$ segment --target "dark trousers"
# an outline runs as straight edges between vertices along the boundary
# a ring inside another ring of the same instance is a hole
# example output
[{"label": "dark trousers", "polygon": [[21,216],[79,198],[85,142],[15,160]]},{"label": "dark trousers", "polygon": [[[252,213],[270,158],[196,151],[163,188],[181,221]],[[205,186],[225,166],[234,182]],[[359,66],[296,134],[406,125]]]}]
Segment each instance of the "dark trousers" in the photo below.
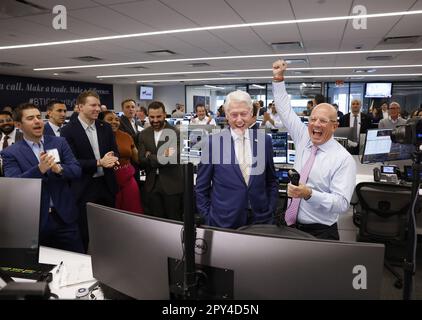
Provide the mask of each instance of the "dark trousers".
[{"label": "dark trousers", "polygon": [[72,223],[68,224],[63,221],[55,209],[52,209],[48,216],[48,221],[46,226],[40,233],[40,245],[81,253],[85,253],[81,236],[78,224],[76,221]]},{"label": "dark trousers", "polygon": [[295,227],[299,230],[306,232],[312,235],[317,238],[322,239],[335,240],[339,240],[339,236],[337,224],[338,223],[334,223],[334,224],[330,226],[321,224],[303,224],[297,223],[297,224],[293,226]]},{"label": "dark trousers", "polygon": [[163,218],[181,221],[183,220],[183,208],[182,204],[183,198],[183,194],[173,194],[169,195],[164,192],[158,175],[155,180],[155,184],[152,190],[148,194],[147,198],[148,206],[148,210],[147,214],[158,217]]},{"label": "dark trousers", "polygon": [[80,227],[82,238],[85,250],[88,250],[89,239],[87,217],[87,211],[86,204],[89,202],[114,208],[115,206],[115,195],[111,192],[107,186],[106,181],[104,177],[100,177],[96,178],[92,178],[88,186],[85,190],[82,198],[79,203],[80,215],[78,223]]}]

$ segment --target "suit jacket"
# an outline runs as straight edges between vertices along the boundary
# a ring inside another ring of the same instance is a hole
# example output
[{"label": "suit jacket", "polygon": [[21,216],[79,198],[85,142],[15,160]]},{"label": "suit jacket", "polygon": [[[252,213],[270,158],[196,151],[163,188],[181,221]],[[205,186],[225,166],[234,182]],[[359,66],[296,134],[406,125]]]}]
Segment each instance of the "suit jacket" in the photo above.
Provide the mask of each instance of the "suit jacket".
[{"label": "suit jacket", "polygon": [[248,184],[246,185],[239,166],[235,161],[236,157],[233,140],[229,129],[225,129],[221,133],[210,136],[208,143],[209,152],[203,148],[201,162],[198,167],[198,172],[196,182],[196,202],[198,211],[205,219],[207,225],[229,228],[236,228],[246,225],[248,221],[249,205],[253,215],[251,223],[272,223],[271,218],[276,210],[278,195],[278,184],[274,167],[271,137],[262,130],[249,130],[252,154],[254,162]]},{"label": "suit jacket", "polygon": [[120,118],[120,125],[119,129],[129,134],[133,139],[136,145],[137,141],[138,132],[137,127],[138,125],[141,126],[135,119],[135,123],[136,129],[135,131],[130,122],[130,121],[126,116],[122,115]]},{"label": "suit jacket", "polygon": [[[360,134],[365,133],[366,135],[367,129],[371,129],[372,125],[370,117],[366,114],[362,113],[360,113],[361,120],[360,127]],[[349,113],[345,115],[340,119],[340,127],[350,127],[350,121],[351,113]],[[348,148],[349,152],[354,155],[358,155],[359,153],[359,145],[357,146]],[[365,143],[362,140],[361,143]]]},{"label": "suit jacket", "polygon": [[[172,126],[166,122],[164,128],[163,132],[157,146],[155,144],[153,127],[149,127],[143,130],[139,135],[139,155],[141,168],[145,168],[146,174],[146,179],[144,188],[146,192],[151,192],[155,183],[157,167],[159,171],[160,180],[163,190],[166,194],[171,195],[183,193],[184,189],[182,168],[180,164],[180,139],[179,132]],[[162,160],[170,160],[171,163],[164,164],[159,158],[163,153],[165,148],[170,146],[175,148],[176,152],[173,156]],[[147,152],[151,153],[147,158],[146,155]],[[167,135],[165,131],[169,132]]]},{"label": "suit jacket", "polygon": [[[360,113],[361,120],[360,129],[360,133],[366,133],[369,128],[370,130],[371,126],[371,121],[370,117],[366,114],[362,113]],[[340,119],[340,127],[350,127],[350,119],[351,113],[349,113],[345,115]]]},{"label": "suit jacket", "polygon": [[48,121],[47,121],[44,126],[44,135],[48,135],[55,136],[54,130],[53,130]]},{"label": "suit jacket", "polygon": [[[77,196],[78,203],[83,197],[84,191],[88,186],[92,177],[97,171],[97,161],[87,135],[82,125],[78,119],[74,121],[70,121],[61,131],[61,136],[66,138],[76,158],[80,163],[82,170],[82,178],[72,183],[72,188]],[[95,124],[97,133],[100,155],[102,158],[108,151],[113,151],[116,156],[118,156],[118,151],[115,139],[115,137],[109,124],[96,119]],[[108,189],[113,194],[117,193],[118,189],[114,171],[111,167],[111,169],[104,168],[104,175]]]},{"label": "suit jacket", "polygon": [[[57,149],[60,156],[61,165],[64,170],[62,176],[49,171],[44,174],[41,173],[38,166],[39,162],[32,150],[24,140],[16,143],[2,151],[1,155],[4,163],[4,172],[6,177],[37,178],[42,180],[40,229],[43,230],[48,222],[48,212],[50,205],[50,197],[59,215],[65,223],[73,223],[78,217],[78,211],[76,207],[76,203],[70,188],[69,182],[79,178],[81,175],[81,168],[73,154],[67,142],[64,138],[52,136],[44,136],[44,150]],[[23,200],[25,195],[21,195]]]}]

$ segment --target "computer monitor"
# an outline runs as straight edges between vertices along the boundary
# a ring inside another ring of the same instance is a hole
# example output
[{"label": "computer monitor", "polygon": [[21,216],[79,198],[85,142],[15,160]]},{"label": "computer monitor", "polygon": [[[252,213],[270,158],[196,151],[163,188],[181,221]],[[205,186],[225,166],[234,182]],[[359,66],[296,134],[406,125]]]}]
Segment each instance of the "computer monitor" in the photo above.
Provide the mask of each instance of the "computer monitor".
[{"label": "computer monitor", "polygon": [[153,87],[141,86],[140,87],[140,100],[153,100]]},{"label": "computer monitor", "polygon": [[192,156],[197,156],[197,157],[201,155],[200,151],[202,147],[203,141],[204,143],[206,137],[213,133],[214,130],[216,130],[216,126],[212,125],[187,125],[189,126],[184,126],[180,128],[180,132],[181,140],[183,144],[183,153]]},{"label": "computer monitor", "polygon": [[293,141],[289,134],[288,136],[288,144],[287,159],[287,163],[290,164],[294,164],[295,160],[295,146]]},{"label": "computer monitor", "polygon": [[288,136],[287,132],[271,132],[270,134],[272,138],[273,158],[274,163],[277,164],[286,164],[287,162],[287,156],[288,140]]},{"label": "computer monitor", "polygon": [[[404,173],[403,180],[408,182],[412,182],[413,180],[413,173],[412,166],[408,165],[405,165],[404,168]],[[422,171],[420,171],[420,179],[422,182]]]},{"label": "computer monitor", "polygon": [[393,143],[391,139],[391,129],[369,129],[366,134],[365,145],[361,161],[363,164],[379,162],[385,162],[401,160],[411,159],[415,148],[413,145],[409,145],[396,143]]},{"label": "computer monitor", "polygon": [[0,267],[30,268],[38,265],[39,243],[40,206],[41,200],[41,179],[15,178],[8,178],[2,177],[0,180],[0,201],[1,205],[0,214]]},{"label": "computer monitor", "polygon": [[277,179],[279,184],[288,184],[290,181],[288,174],[288,171],[292,169],[288,168],[276,168],[276,173]]},{"label": "computer monitor", "polygon": [[[212,268],[217,273],[222,273],[233,299],[379,299],[383,271],[384,245],[369,243],[333,241],[250,233],[202,226],[196,229],[196,239],[195,258],[197,266]],[[184,270],[179,262],[183,259],[183,251],[181,242],[183,225],[179,222],[143,215],[137,215],[111,208],[89,203],[87,208],[93,276],[102,283],[120,292],[137,299],[170,299],[169,276],[174,270],[170,261],[176,262],[175,267]],[[356,284],[363,275],[366,289],[360,291]]]},{"label": "computer monitor", "polygon": [[353,127],[338,127],[335,131],[333,136],[336,137],[343,138],[347,138],[348,140],[352,140],[353,134]]},{"label": "computer monitor", "polygon": [[390,98],[392,95],[392,83],[390,82],[384,82],[382,83],[366,83],[365,98]]}]

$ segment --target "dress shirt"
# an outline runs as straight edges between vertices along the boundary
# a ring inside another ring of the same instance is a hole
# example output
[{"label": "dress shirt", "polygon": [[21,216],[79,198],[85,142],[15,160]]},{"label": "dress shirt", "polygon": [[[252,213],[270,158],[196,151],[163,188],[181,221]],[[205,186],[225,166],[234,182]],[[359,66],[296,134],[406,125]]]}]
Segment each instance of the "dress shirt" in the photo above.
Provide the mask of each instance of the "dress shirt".
[{"label": "dress shirt", "polygon": [[389,119],[389,115],[388,111],[382,111],[383,117],[383,119]]},{"label": "dress shirt", "polygon": [[205,118],[201,120],[198,118],[194,118],[191,120],[191,124],[194,125],[216,125],[216,123],[214,119],[211,119],[210,123],[208,123],[208,117],[203,117]]},{"label": "dress shirt", "polygon": [[245,139],[244,144],[245,142],[245,159],[248,164],[248,174],[250,177],[252,160],[251,143],[250,137],[248,128],[246,129],[243,136],[238,134],[233,130],[230,130],[234,143],[234,148],[237,161],[237,163],[240,163],[239,159],[242,159],[240,155],[238,153],[240,149],[239,143],[243,143],[242,142],[243,137]]},{"label": "dress shirt", "polygon": [[[96,160],[102,159],[101,158],[99,147],[98,138],[95,124],[95,120],[91,125],[89,125],[82,120],[79,115],[78,119],[83,127],[88,138],[94,153]],[[97,167],[97,172],[92,176],[95,177],[99,177],[104,175],[104,171],[102,167],[98,166]]]},{"label": "dress shirt", "polygon": [[[159,130],[161,131],[155,131],[154,129],[154,139],[156,147],[157,147],[158,147],[158,144],[160,140],[161,136],[163,132],[163,129]],[[156,173],[158,176],[159,172],[159,168],[156,169]],[[158,150],[159,152],[158,148],[157,149],[157,156],[158,154]]]},{"label": "dress shirt", "polygon": [[[319,150],[316,156],[314,164],[307,181],[306,185],[312,189],[312,197],[308,200],[301,200],[298,212],[298,222],[304,224],[320,223],[326,225],[332,225],[338,221],[339,214],[347,212],[355,186],[356,166],[354,159],[338,142],[332,138],[323,144],[318,146]],[[286,91],[284,82],[273,83],[273,92],[277,111],[286,127],[295,144],[296,152],[294,167],[299,173],[311,154],[312,143],[306,126],[296,114],[291,106],[289,97]]]},{"label": "dress shirt", "polygon": [[266,128],[273,129],[278,129],[283,127],[283,124],[280,116],[278,113],[274,114],[271,111],[269,114],[271,119],[274,121],[274,126],[271,122],[267,121],[265,125]]},{"label": "dress shirt", "polygon": [[60,135],[60,131],[61,127],[57,126],[51,122],[49,120],[49,124],[53,131],[55,135],[55,136],[59,137]]},{"label": "dress shirt", "polygon": [[25,138],[23,138],[24,140],[28,145],[31,149],[38,160],[39,162],[40,160],[40,154],[43,150],[44,152],[44,140],[45,139],[41,138],[40,143],[36,143],[30,140],[28,140]]},{"label": "dress shirt", "polygon": [[135,132],[136,134],[138,131],[135,119],[133,118],[129,120],[131,125]]},{"label": "dress shirt", "polygon": [[[17,131],[16,127],[12,132],[7,135],[9,137],[8,140],[8,146],[11,146],[14,142],[15,144],[16,133],[16,129]],[[4,142],[6,136],[3,132],[0,142],[0,151],[2,150]]]},{"label": "dress shirt", "polygon": [[[28,145],[31,149],[38,160],[39,163],[40,161],[40,153],[44,151],[44,140],[45,139],[41,138],[40,143],[36,143],[30,140],[23,138],[24,140]],[[54,204],[50,196],[50,207],[54,207]]]}]

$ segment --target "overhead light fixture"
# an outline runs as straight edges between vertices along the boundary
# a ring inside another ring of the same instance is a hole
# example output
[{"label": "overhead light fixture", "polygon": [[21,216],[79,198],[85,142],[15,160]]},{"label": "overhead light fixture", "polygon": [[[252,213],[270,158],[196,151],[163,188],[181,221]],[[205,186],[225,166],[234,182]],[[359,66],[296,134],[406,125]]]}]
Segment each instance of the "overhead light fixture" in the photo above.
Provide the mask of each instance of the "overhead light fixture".
[{"label": "overhead light fixture", "polygon": [[303,64],[308,63],[308,59],[285,59],[285,62],[288,64],[300,64],[298,63]]},{"label": "overhead light fixture", "polygon": [[214,89],[224,90],[225,88],[224,87],[220,87],[211,85],[204,85],[204,87]]},{"label": "overhead light fixture", "polygon": [[266,87],[261,85],[253,84],[250,86],[253,87],[260,89],[265,89]]},{"label": "overhead light fixture", "polygon": [[[203,78],[181,79],[161,79],[139,80],[135,82],[140,83],[152,83],[173,82],[178,82],[183,81],[183,82],[206,81],[214,81],[237,80],[262,79],[272,79],[272,76],[265,76],[261,77],[238,77],[216,78]],[[308,76],[284,76],[284,78],[289,79],[317,78],[352,78],[363,77],[360,75],[312,75]],[[371,77],[403,77],[422,76],[422,73],[413,73],[409,74],[379,74],[365,75],[364,78]]]},{"label": "overhead light fixture", "polygon": [[307,56],[330,55],[337,55],[360,54],[383,53],[418,52],[422,51],[422,48],[410,48],[408,49],[396,49],[374,50],[346,51],[333,51],[319,52],[297,53],[289,53],[267,54],[254,55],[224,56],[207,57],[178,59],[158,60],[131,62],[89,65],[69,66],[58,67],[36,68],[32,69],[36,71],[59,70],[66,69],[93,68],[104,67],[120,66],[140,64],[148,64],[167,63],[178,62],[195,61],[218,60],[246,59],[259,58],[278,58],[281,56],[285,56],[286,58],[296,56]]},{"label": "overhead light fixture", "polygon": [[152,51],[148,51],[145,53],[152,55],[162,57],[167,56],[176,55],[176,53],[170,50],[154,50]]},{"label": "overhead light fixture", "polygon": [[357,18],[361,19],[365,19],[410,15],[422,14],[422,10],[416,10],[412,11],[408,11],[394,12],[358,15],[341,16],[303,19],[274,21],[260,22],[225,25],[211,26],[192,28],[176,29],[150,32],[129,34],[109,36],[98,37],[69,40],[49,42],[26,44],[16,45],[0,46],[0,50],[5,50],[25,48],[48,46],[67,44],[81,43],[99,41],[113,40],[140,37],[174,34],[192,32],[218,30],[241,28],[245,28],[266,26],[277,25],[294,24],[318,22],[323,22],[347,20],[352,20]]},{"label": "overhead light fixture", "polygon": [[306,87],[307,87],[307,84],[303,82],[301,85],[301,86]]},{"label": "overhead light fixture", "polygon": [[[264,68],[262,69],[247,69],[225,70],[190,71],[169,72],[161,73],[149,73],[127,74],[105,75],[100,75],[95,78],[110,78],[133,77],[161,76],[177,75],[194,74],[207,74],[218,73],[222,76],[232,77],[237,76],[237,73],[252,72],[264,72],[271,71],[271,68]],[[289,71],[293,71],[293,73],[299,75],[307,73],[310,73],[311,70],[330,70],[353,69],[357,69],[354,73],[364,72],[359,70],[360,69],[366,70],[367,73],[371,73],[376,71],[376,69],[393,68],[413,68],[422,67],[422,63],[417,65],[397,65],[365,66],[355,66],[333,67],[300,67],[296,68],[294,67],[286,69]]]}]

